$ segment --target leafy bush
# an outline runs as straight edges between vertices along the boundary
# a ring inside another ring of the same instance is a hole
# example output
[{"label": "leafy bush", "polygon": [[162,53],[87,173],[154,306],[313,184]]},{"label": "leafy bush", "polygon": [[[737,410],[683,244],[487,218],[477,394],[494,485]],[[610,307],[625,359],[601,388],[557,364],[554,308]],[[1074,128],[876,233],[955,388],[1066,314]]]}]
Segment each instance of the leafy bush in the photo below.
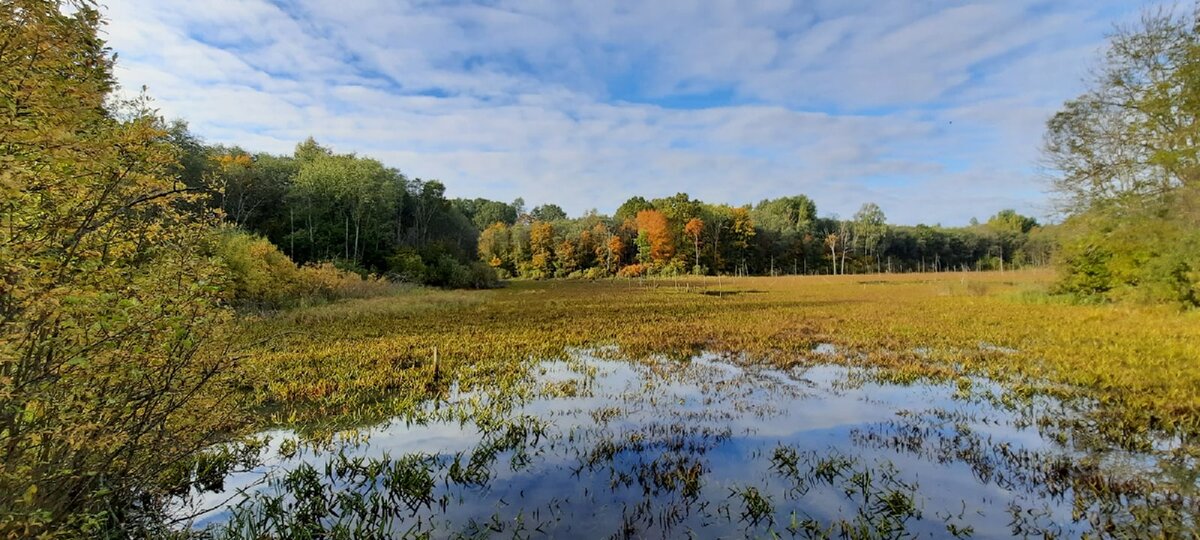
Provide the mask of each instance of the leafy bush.
[{"label": "leafy bush", "polygon": [[411,250],[402,250],[387,259],[389,277],[395,280],[412,283],[425,283],[427,273],[428,269],[420,254]]},{"label": "leafy bush", "polygon": [[229,300],[236,304],[251,304],[259,306],[280,306],[290,299],[301,295],[303,286],[299,271],[295,264],[266,239],[232,228],[225,228],[220,234],[214,254],[225,264],[229,281],[226,290]]},{"label": "leafy bush", "polygon": [[1186,222],[1125,212],[1115,215],[1095,211],[1067,221],[1068,231],[1060,253],[1061,278],[1057,291],[1079,297],[1153,303],[1164,302],[1187,306],[1200,306],[1200,231],[1187,226]]},{"label": "leafy bush", "polygon": [[582,276],[584,279],[593,280],[601,279],[611,277],[611,275],[607,269],[600,267],[590,267],[582,272]]},{"label": "leafy bush", "polygon": [[655,274],[666,277],[674,277],[683,275],[687,273],[687,263],[682,260],[676,259],[655,268]]},{"label": "leafy bush", "polygon": [[225,288],[227,300],[237,306],[269,309],[294,306],[315,301],[330,301],[343,298],[362,298],[389,294],[395,291],[395,285],[384,279],[369,275],[364,277],[354,270],[349,270],[331,262],[298,267],[274,245],[264,238],[233,228],[226,228],[221,231],[214,253],[224,264],[229,282]]},{"label": "leafy bush", "polygon": [[492,288],[500,285],[496,269],[480,260],[465,264],[451,255],[435,248],[422,253],[412,250],[403,250],[388,258],[389,275],[396,279],[408,282],[425,284],[438,287],[463,289],[470,288]]},{"label": "leafy bush", "polygon": [[634,278],[641,277],[646,275],[650,268],[648,264],[633,264],[622,267],[618,272],[617,277]]},{"label": "leafy bush", "polygon": [[481,289],[498,287],[500,284],[499,278],[496,271],[490,266],[481,262],[473,262],[468,265],[469,272],[468,273],[469,279],[467,288],[472,288]]},{"label": "leafy bush", "polygon": [[320,299],[328,301],[347,298],[366,298],[391,294],[397,291],[397,285],[379,276],[370,275],[363,277],[356,273],[341,269],[332,263],[327,262],[318,264],[301,266],[298,273],[299,294],[292,299],[293,303],[313,299]]},{"label": "leafy bush", "polygon": [[204,448],[237,434],[246,419],[232,398],[237,382],[227,337],[231,313],[222,307],[220,267],[202,254],[211,241],[211,219],[188,212],[196,200],[182,191],[171,170],[178,164],[162,125],[142,101],[113,101],[112,60],[98,35],[100,16],[91,2],[17,0],[0,2],[0,101],[0,202],[0,359],[0,538],[155,536],[168,498],[174,465],[192,460]]}]

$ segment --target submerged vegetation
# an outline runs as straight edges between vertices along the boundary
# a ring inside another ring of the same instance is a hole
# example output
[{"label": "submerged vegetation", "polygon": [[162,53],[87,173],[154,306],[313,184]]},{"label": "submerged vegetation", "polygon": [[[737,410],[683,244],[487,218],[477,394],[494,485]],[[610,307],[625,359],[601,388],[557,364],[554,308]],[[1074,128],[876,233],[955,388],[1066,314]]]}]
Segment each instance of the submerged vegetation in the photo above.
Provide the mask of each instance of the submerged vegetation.
[{"label": "submerged vegetation", "polygon": [[612,348],[568,352],[563,362],[523,363],[512,377],[476,386],[455,384],[425,404],[380,425],[329,432],[271,432],[282,441],[280,453],[265,455],[269,468],[232,477],[243,496],[233,498],[197,526],[218,537],[382,537],[389,532],[411,536],[548,535],[595,534],[618,537],[746,535],[812,538],[894,538],[912,535],[1077,537],[1083,534],[1173,536],[1189,532],[1198,514],[1193,447],[1184,441],[1155,438],[1156,450],[1128,451],[1111,442],[1081,436],[1067,420],[1088,422],[1089,400],[1051,397],[977,378],[935,381],[898,377],[873,367],[832,367],[827,353],[798,353],[787,367],[762,366],[738,355],[650,356],[635,362],[599,358],[621,356]]},{"label": "submerged vegetation", "polygon": [[570,347],[617,345],[623,355],[639,358],[654,354],[686,357],[704,351],[737,354],[785,367],[823,343],[850,354],[828,355],[829,360],[888,368],[897,379],[982,374],[1028,390],[1096,399],[1110,434],[1135,444],[1153,430],[1194,436],[1200,432],[1200,373],[1193,364],[1200,355],[1200,318],[1168,309],[1085,306],[1045,300],[1053,275],[1045,272],[923,274],[865,278],[850,276],[755,278],[694,277],[652,280],[517,282],[499,290],[483,292],[422,291],[393,298],[368,299],[282,313],[251,324],[244,333],[249,340],[264,343],[247,359],[257,377],[255,400],[273,408],[276,423],[337,418],[345,414],[384,417],[455,380],[467,386],[495,380],[528,359],[559,357]]}]

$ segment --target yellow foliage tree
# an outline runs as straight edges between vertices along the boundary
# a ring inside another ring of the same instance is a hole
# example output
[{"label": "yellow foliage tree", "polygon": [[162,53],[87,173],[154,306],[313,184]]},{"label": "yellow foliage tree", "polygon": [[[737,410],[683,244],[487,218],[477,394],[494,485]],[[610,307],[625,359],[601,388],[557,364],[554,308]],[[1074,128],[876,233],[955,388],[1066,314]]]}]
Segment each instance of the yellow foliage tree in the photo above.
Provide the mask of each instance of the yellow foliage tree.
[{"label": "yellow foliage tree", "polygon": [[111,114],[112,59],[96,32],[102,20],[89,1],[9,0],[0,3],[0,223],[0,379],[0,537],[123,535],[112,531],[146,528],[166,498],[190,480],[187,466],[196,453],[234,432],[242,423],[228,400],[234,386],[230,355],[219,346],[229,313],[221,306],[221,266],[200,255],[211,237],[211,223],[187,213],[188,191],[168,174],[177,159],[158,120],[138,101],[121,104],[121,115]]},{"label": "yellow foliage tree", "polygon": [[530,248],[532,256],[531,263],[537,273],[536,277],[549,277],[553,276],[554,229],[552,223],[541,221],[534,221],[530,227]]}]

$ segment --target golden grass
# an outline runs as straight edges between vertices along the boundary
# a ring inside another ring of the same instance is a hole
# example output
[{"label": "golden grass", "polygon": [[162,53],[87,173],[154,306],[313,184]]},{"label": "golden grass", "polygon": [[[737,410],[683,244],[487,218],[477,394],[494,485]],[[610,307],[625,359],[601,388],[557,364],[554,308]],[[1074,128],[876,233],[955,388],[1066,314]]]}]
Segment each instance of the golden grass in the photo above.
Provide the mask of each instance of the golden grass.
[{"label": "golden grass", "polygon": [[[681,357],[703,350],[744,354],[750,359],[785,366],[796,362],[835,361],[879,366],[898,380],[983,373],[1020,389],[1095,400],[1104,431],[1130,444],[1146,434],[1168,432],[1191,439],[1200,434],[1200,313],[1131,306],[1083,306],[1043,300],[1051,273],[1029,272],[632,280],[516,282],[501,290],[471,292],[422,290],[392,297],[347,301],[247,321],[245,330],[250,347],[246,382],[255,402],[273,412],[264,423],[356,422],[405,411],[456,379],[465,385],[494,386],[519,376],[529,359],[559,356],[571,348],[617,345],[622,355],[637,357],[658,353]],[[833,343],[842,354],[830,357],[811,352],[816,343]],[[436,346],[440,362],[432,365]]]}]

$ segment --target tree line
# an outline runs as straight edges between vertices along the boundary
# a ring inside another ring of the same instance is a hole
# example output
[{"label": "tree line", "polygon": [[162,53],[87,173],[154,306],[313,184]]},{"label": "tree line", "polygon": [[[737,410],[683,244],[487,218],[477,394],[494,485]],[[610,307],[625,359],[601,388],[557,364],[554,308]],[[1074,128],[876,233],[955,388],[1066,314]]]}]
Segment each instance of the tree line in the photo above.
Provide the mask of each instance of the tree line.
[{"label": "tree line", "polygon": [[467,216],[501,220],[509,218],[511,205],[447,199],[442,182],[409,177],[377,160],[352,154],[337,154],[310,138],[297,145],[292,155],[248,152],[238,147],[205,144],[179,120],[168,126],[169,139],[181,152],[179,175],[184,184],[204,196],[199,211],[214,212],[230,227],[264,237],[291,260],[304,266],[326,262],[347,271],[445,287],[484,287],[495,283],[494,272],[474,259],[479,226]]},{"label": "tree line", "polygon": [[1006,209],[982,223],[961,227],[891,225],[879,205],[867,203],[850,219],[818,215],[815,203],[804,195],[777,198],[743,206],[705,203],[682,193],[654,200],[633,196],[608,216],[593,211],[572,219],[555,203],[526,208],[522,198],[509,203],[485,199],[447,199],[442,182],[412,178],[371,158],[335,153],[310,138],[298,145],[292,155],[252,154],[240,148],[204,144],[178,121],[169,126],[170,139],[182,152],[180,175],[184,184],[206,194],[206,210],[217,211],[229,225],[264,237],[295,262],[303,265],[329,260],[342,269],[441,286],[489,286],[498,278],[561,278],[692,274],[763,275],[1005,269],[1049,263],[1053,248],[1053,232],[1031,218]]},{"label": "tree line", "polygon": [[1053,230],[1009,209],[998,213],[985,222],[963,227],[889,225],[881,208],[867,202],[852,218],[818,217],[815,202],[803,195],[766,200],[754,205],[735,206],[705,203],[680,193],[670,197],[648,200],[642,197],[629,198],[611,217],[592,212],[570,220],[555,205],[549,213],[544,206],[488,225],[479,236],[479,256],[503,277],[551,278],[698,274],[750,275],[825,274],[1004,269],[1049,263],[1053,250]]},{"label": "tree line", "polygon": [[233,226],[263,236],[300,265],[329,261],[340,268],[440,286],[491,286],[497,277],[545,278],[701,274],[763,275],[1006,269],[1055,262],[1063,274],[1057,289],[1082,299],[1132,299],[1200,305],[1200,167],[1197,163],[1200,55],[1196,18],[1167,9],[1147,13],[1138,24],[1116,30],[1089,92],[1069,102],[1048,123],[1044,149],[1064,224],[1046,227],[1009,209],[964,227],[891,225],[878,205],[867,203],[851,218],[818,215],[814,202],[803,194],[739,206],[706,203],[682,194],[651,200],[632,196],[610,216],[593,211],[572,219],[553,203],[526,210],[523,200],[447,199],[441,182],[409,177],[370,158],[337,154],[311,140],[299,144],[292,156],[278,156],[203,144],[179,122],[169,128],[171,141],[181,150],[180,176],[186,185],[209,195],[208,204]]}]

